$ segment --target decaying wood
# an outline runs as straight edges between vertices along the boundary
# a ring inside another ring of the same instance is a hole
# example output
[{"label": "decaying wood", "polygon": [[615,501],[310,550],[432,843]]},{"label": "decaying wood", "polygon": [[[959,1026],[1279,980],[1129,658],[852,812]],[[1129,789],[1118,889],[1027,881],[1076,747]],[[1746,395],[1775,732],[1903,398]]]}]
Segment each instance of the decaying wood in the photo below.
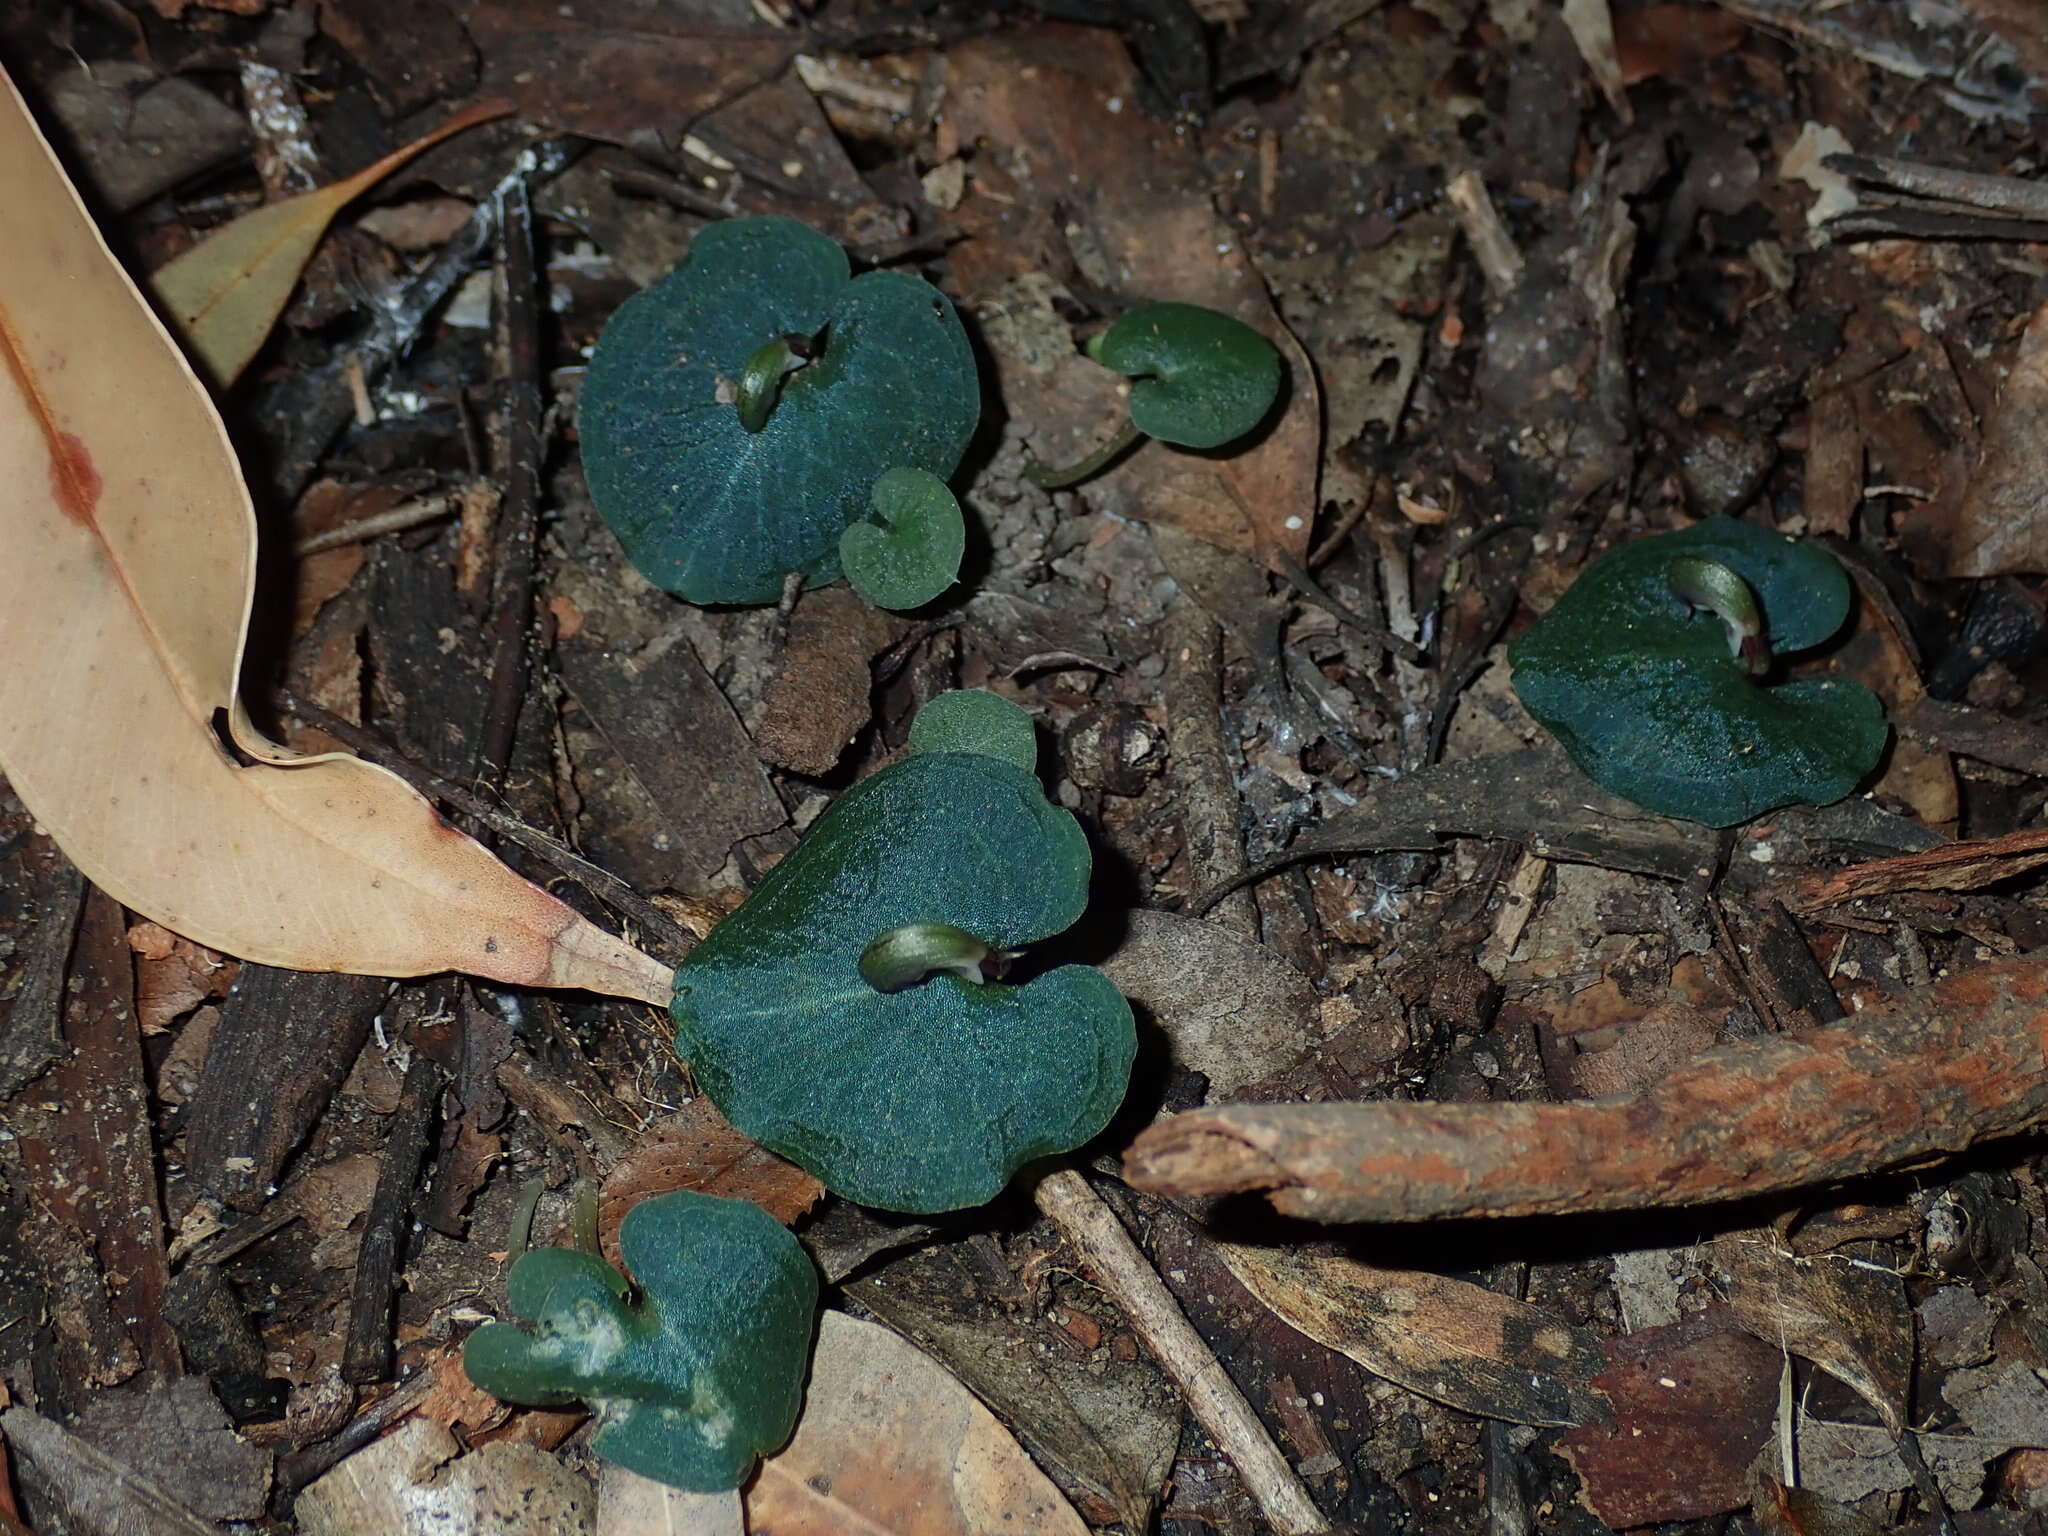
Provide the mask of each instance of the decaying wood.
[{"label": "decaying wood", "polygon": [[300,972],[245,964],[226,1002],[195,1093],[189,1104],[185,1192],[188,1198],[206,1195],[243,1210],[257,1210],[279,1182],[285,1163],[324,1111],[366,1041],[390,984],[382,979],[335,973]]},{"label": "decaying wood", "polygon": [[1894,726],[1904,735],[1999,767],[2048,778],[2048,728],[2033,722],[1940,699],[1924,697],[1901,704],[1890,712]]},{"label": "decaying wood", "polygon": [[554,662],[563,683],[650,798],[672,834],[680,888],[701,894],[724,864],[734,844],[783,826],[787,816],[732,706],[678,628],[635,656],[615,655],[581,638],[558,645]]},{"label": "decaying wood", "polygon": [[217,1536],[218,1526],[201,1517],[146,1475],[99,1450],[67,1430],[27,1408],[15,1407],[0,1413],[0,1431],[20,1455],[26,1473],[36,1479],[78,1522],[78,1528],[119,1536]]},{"label": "decaying wood", "polygon": [[[1169,605],[1159,647],[1165,660],[1164,691],[1169,737],[1168,773],[1182,817],[1183,840],[1190,876],[1200,889],[1221,884],[1234,891],[1243,881],[1245,862],[1239,824],[1240,813],[1221,723],[1221,627],[1194,601],[1182,598]],[[1204,914],[1245,938],[1257,938],[1257,915],[1249,897],[1224,897]]]},{"label": "decaying wood", "polygon": [[22,977],[6,1012],[0,1015],[0,1101],[8,1098],[47,1069],[63,1051],[59,1022],[62,990],[85,888],[82,874],[61,856],[46,884],[38,904],[42,913],[22,967]]},{"label": "decaying wood", "polygon": [[1357,1103],[1222,1106],[1180,1115],[1140,1135],[1126,1163],[1126,1177],[1137,1187],[1175,1196],[1261,1190],[1285,1214],[1329,1221],[1398,1221],[1680,1206],[1748,1197],[1847,1178],[1923,1160],[2048,1124],[2048,959],[2038,956],[1994,962],[1910,991],[1834,1027],[1724,1046],[1635,1095],[1575,1103]]},{"label": "decaying wood", "polygon": [[73,951],[63,1009],[64,1034],[71,1051],[43,1080],[55,1108],[48,1135],[24,1135],[21,1145],[24,1166],[53,1216],[90,1238],[109,1300],[146,1367],[164,1373],[179,1369],[178,1346],[163,1316],[163,1295],[168,1281],[147,1086],[134,1000],[133,969],[121,910],[110,898],[95,890],[88,894]]}]

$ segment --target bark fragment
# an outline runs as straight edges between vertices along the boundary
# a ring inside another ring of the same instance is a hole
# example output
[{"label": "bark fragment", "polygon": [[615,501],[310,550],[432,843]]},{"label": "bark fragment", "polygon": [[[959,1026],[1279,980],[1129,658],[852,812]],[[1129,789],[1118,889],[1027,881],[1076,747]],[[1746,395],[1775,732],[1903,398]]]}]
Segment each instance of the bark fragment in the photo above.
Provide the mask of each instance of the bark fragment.
[{"label": "bark fragment", "polygon": [[2032,956],[1994,962],[1913,990],[1832,1027],[1723,1046],[1638,1094],[1574,1103],[1358,1103],[1225,1106],[1177,1116],[1139,1136],[1126,1163],[1127,1178],[1138,1188],[1180,1196],[1261,1190],[1286,1214],[1328,1221],[1398,1221],[1680,1206],[1735,1199],[1858,1176],[2034,1129],[2048,1120],[2048,958]]}]

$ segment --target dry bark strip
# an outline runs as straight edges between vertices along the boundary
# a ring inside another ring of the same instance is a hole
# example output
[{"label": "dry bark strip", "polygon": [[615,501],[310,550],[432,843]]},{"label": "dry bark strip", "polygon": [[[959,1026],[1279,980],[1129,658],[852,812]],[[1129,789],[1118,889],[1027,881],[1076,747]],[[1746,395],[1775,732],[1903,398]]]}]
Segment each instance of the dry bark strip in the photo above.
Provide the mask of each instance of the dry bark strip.
[{"label": "dry bark strip", "polygon": [[143,1055],[135,1013],[133,971],[121,909],[97,890],[87,896],[74,945],[62,1012],[69,1054],[43,1079],[50,1101],[58,1107],[47,1135],[23,1135],[20,1152],[32,1186],[54,1216],[91,1240],[114,1314],[122,1320],[144,1367],[167,1374],[179,1369],[178,1346],[162,1314],[168,1277]]},{"label": "dry bark strip", "polygon": [[1863,898],[1917,891],[1959,891],[1980,889],[2033,870],[2048,861],[2048,831],[2029,829],[1990,839],[1951,843],[1921,852],[1857,864],[1838,871],[1804,873],[1789,885],[1792,901],[1800,910],[1811,911]]},{"label": "dry bark strip", "polygon": [[384,979],[335,973],[298,972],[251,964],[243,967],[225,1005],[196,1090],[189,1102],[185,1200],[207,1195],[245,1212],[266,1204],[293,1152],[303,1144],[367,1040],[390,986]]},{"label": "dry bark strip", "polygon": [[1141,1134],[1126,1161],[1126,1176],[1135,1187],[1178,1197],[1260,1190],[1285,1214],[1321,1220],[1382,1222],[1680,1206],[1742,1198],[1842,1179],[1937,1156],[2048,1124],[2048,956],[1996,961],[1908,992],[1836,1026],[1723,1046],[1637,1094],[1565,1104],[1361,1103],[1228,1105],[1180,1115]]}]

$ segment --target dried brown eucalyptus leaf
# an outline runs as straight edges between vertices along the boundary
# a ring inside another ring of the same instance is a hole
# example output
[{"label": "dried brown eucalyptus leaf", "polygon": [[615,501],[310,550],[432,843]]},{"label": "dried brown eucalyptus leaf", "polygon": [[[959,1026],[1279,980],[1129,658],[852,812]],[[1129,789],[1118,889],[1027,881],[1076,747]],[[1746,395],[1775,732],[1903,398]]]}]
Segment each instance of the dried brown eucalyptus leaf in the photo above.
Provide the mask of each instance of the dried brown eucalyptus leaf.
[{"label": "dried brown eucalyptus leaf", "polygon": [[665,1003],[668,970],[512,873],[394,776],[344,754],[300,758],[262,737],[243,712],[236,690],[254,585],[256,520],[221,422],[184,359],[107,249],[11,85],[0,93],[0,200],[33,235],[0,244],[0,474],[15,490],[0,511],[0,767],[31,812],[93,881],[132,909],[197,942],[251,960],[283,967],[402,976],[458,969],[510,983],[577,987]]}]

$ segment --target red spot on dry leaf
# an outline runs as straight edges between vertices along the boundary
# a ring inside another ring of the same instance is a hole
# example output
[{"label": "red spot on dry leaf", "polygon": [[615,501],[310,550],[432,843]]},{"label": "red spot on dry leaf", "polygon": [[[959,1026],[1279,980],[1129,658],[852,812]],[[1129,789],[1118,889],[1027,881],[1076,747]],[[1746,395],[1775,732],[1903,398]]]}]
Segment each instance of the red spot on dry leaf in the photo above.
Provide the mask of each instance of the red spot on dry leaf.
[{"label": "red spot on dry leaf", "polygon": [[93,527],[103,483],[85,443],[75,434],[59,431],[50,436],[52,455],[49,473],[52,495],[66,517],[82,526]]},{"label": "red spot on dry leaf", "polygon": [[[48,401],[27,352],[4,312],[0,312],[0,355],[49,446],[51,457],[49,472],[52,495],[66,518],[92,528],[103,481],[82,439],[57,427]],[[61,371],[61,358],[55,366]]]}]

